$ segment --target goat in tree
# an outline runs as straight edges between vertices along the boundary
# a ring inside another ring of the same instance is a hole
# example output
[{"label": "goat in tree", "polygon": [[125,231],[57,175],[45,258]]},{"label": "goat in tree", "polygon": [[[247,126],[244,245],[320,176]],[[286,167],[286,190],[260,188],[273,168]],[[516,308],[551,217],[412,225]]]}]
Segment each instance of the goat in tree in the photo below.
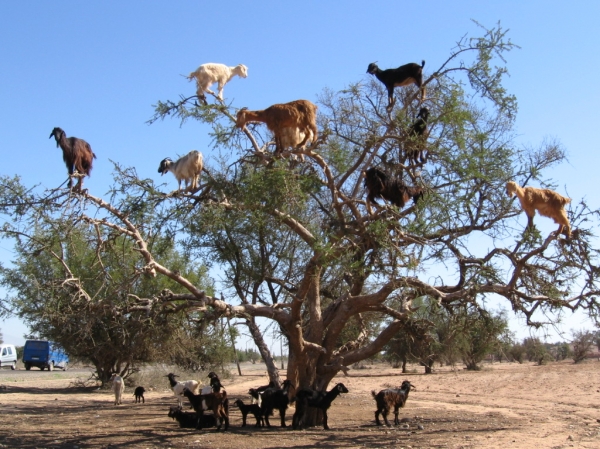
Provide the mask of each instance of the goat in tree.
[{"label": "goat in tree", "polygon": [[168,172],[172,172],[178,181],[178,190],[181,191],[181,182],[184,181],[186,187],[184,191],[194,192],[197,190],[200,177],[203,167],[203,154],[196,150],[192,150],[187,155],[183,156],[174,162],[169,158],[166,158],[161,161],[158,171],[162,176]]},{"label": "goat in tree", "polygon": [[49,138],[54,136],[56,141],[57,146],[61,148],[63,152],[63,159],[67,167],[69,176],[68,187],[70,190],[72,187],[72,177],[76,170],[79,176],[78,183],[76,187],[76,191],[81,191],[84,176],[90,176],[93,164],[93,159],[97,158],[93,152],[90,145],[85,140],[73,137],[67,138],[65,131],[56,126],[52,131]]},{"label": "goat in tree", "polygon": [[407,133],[406,152],[408,159],[412,161],[414,164],[426,162],[425,143],[428,134],[427,130],[429,114],[429,109],[426,107],[422,107],[419,112],[414,123],[412,124]]},{"label": "goat in tree", "polygon": [[409,63],[401,66],[395,69],[391,69],[381,70],[374,62],[368,65],[367,73],[375,75],[377,79],[383,83],[387,89],[388,93],[388,103],[387,110],[390,111],[393,107],[395,103],[394,94],[394,87],[399,86],[406,86],[414,83],[421,91],[421,101],[425,101],[426,89],[422,86],[423,80],[422,70],[426,62],[423,60],[420,66],[416,63]]},{"label": "goat in tree", "polygon": [[[244,128],[247,123],[258,122],[266,124],[268,129],[274,134],[277,154],[281,153],[286,145],[293,143],[299,148],[303,147],[310,138],[314,144],[318,137],[318,131],[316,121],[317,106],[307,100],[296,100],[291,102],[282,104],[275,104],[263,110],[250,111],[246,108],[240,109],[237,114],[236,124],[238,128]],[[290,131],[285,128],[295,128],[304,135],[302,139],[299,143],[290,137]]]},{"label": "goat in tree", "polygon": [[403,208],[408,201],[412,198],[415,204],[423,195],[423,188],[417,186],[411,187],[404,184],[402,180],[393,178],[389,176],[384,172],[372,166],[365,173],[365,177],[364,184],[368,193],[366,202],[366,206],[369,214],[372,214],[371,203],[377,204],[376,198],[382,198],[387,200],[401,209]]},{"label": "goat in tree", "polygon": [[247,67],[241,63],[233,68],[219,63],[205,63],[198,67],[196,71],[189,73],[188,80],[196,79],[197,85],[197,96],[207,105],[205,94],[207,92],[214,95],[214,92],[210,88],[211,84],[218,83],[218,99],[223,101],[223,87],[236,75],[243,78],[247,78]]},{"label": "goat in tree", "polygon": [[522,187],[513,181],[509,181],[506,185],[506,192],[509,197],[516,195],[520,202],[523,209],[528,217],[528,228],[533,227],[533,219],[536,210],[543,216],[553,218],[554,222],[559,224],[557,235],[564,233],[569,239],[571,236],[571,230],[570,223],[564,208],[566,204],[570,203],[572,199],[564,197],[553,190],[530,187]]}]

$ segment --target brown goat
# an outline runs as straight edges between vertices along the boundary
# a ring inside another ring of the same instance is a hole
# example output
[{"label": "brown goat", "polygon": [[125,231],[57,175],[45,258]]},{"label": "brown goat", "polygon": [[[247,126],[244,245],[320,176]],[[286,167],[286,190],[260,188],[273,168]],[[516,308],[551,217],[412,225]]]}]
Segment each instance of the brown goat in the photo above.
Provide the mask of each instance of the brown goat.
[{"label": "brown goat", "polygon": [[506,185],[506,192],[509,197],[516,195],[520,201],[522,209],[525,211],[528,217],[528,227],[533,227],[533,219],[536,210],[543,216],[553,218],[554,222],[559,224],[557,234],[564,233],[569,239],[571,236],[571,227],[564,206],[572,201],[571,200],[549,189],[543,189],[531,187],[521,187],[513,181],[509,181]]},{"label": "brown goat", "polygon": [[405,380],[399,389],[390,389],[382,390],[377,394],[374,389],[371,393],[377,404],[377,409],[375,412],[375,419],[378,426],[382,424],[379,419],[379,415],[381,414],[387,426],[391,426],[387,417],[391,409],[394,408],[394,424],[399,425],[399,408],[404,407],[410,391],[417,389],[407,380]]},{"label": "brown goat", "polygon": [[84,140],[73,137],[66,138],[66,133],[60,128],[56,126],[52,131],[49,138],[54,136],[58,147],[60,146],[63,152],[63,159],[67,167],[69,176],[68,187],[72,189],[72,176],[76,170],[80,176],[75,190],[81,191],[84,175],[90,176],[92,168],[93,161],[96,157],[92,150],[90,145]]},{"label": "brown goat", "polygon": [[216,421],[218,418],[217,430],[220,430],[222,424],[224,423],[224,431],[228,430],[229,423],[228,411],[224,403],[228,401],[227,394],[224,389],[221,393],[215,393],[196,395],[187,388],[183,388],[183,395],[187,397],[197,414],[198,420],[197,425],[197,429],[202,429],[204,425],[204,410],[212,410]]},{"label": "brown goat", "polygon": [[238,128],[243,128],[247,123],[256,122],[265,123],[270,131],[274,134],[277,154],[281,153],[286,145],[293,139],[286,137],[289,131],[284,128],[295,128],[304,135],[302,141],[296,144],[298,148],[303,147],[312,137],[312,143],[317,142],[318,134],[316,119],[317,106],[307,100],[296,100],[291,102],[282,104],[275,104],[263,110],[251,111],[246,108],[242,108],[237,115],[236,124]]},{"label": "brown goat", "polygon": [[372,214],[370,203],[377,204],[376,198],[381,198],[386,199],[401,209],[403,208],[408,201],[412,198],[415,204],[423,195],[423,189],[417,186],[413,187],[407,186],[400,180],[389,177],[386,173],[376,168],[372,167],[365,172],[365,177],[364,184],[368,192],[366,206],[369,214]]}]

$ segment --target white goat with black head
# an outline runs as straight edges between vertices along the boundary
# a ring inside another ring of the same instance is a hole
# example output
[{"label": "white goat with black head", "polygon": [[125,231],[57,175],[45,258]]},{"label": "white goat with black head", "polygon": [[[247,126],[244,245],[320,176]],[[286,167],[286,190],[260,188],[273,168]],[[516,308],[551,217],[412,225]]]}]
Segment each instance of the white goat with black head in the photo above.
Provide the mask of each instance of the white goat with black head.
[{"label": "white goat with black head", "polygon": [[181,182],[185,181],[186,191],[194,192],[198,188],[198,184],[201,172],[203,168],[203,156],[199,151],[193,150],[186,155],[173,162],[170,158],[166,158],[161,161],[158,171],[162,176],[168,172],[172,172],[178,181],[178,190],[181,190]]},{"label": "white goat with black head", "polygon": [[218,99],[223,101],[223,91],[224,85],[228,83],[235,75],[245,78],[247,77],[247,67],[241,63],[233,68],[219,63],[205,63],[198,67],[196,71],[190,73],[188,77],[189,80],[195,79],[197,83],[197,96],[206,103],[205,91],[213,95],[215,93],[209,88],[213,83],[218,83]]},{"label": "white goat with black head", "polygon": [[171,388],[178,400],[180,408],[182,405],[182,398],[184,395],[183,393],[186,388],[193,393],[198,393],[199,382],[195,380],[180,381],[176,381],[175,378],[179,376],[172,373],[168,373],[165,377],[167,377]]}]

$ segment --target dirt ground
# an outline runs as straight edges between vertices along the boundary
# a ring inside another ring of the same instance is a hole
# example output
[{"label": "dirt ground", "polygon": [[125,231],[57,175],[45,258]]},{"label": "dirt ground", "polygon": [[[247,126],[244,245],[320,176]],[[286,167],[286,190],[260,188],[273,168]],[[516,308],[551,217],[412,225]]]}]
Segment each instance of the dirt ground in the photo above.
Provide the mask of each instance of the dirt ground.
[{"label": "dirt ground", "polygon": [[[83,373],[67,372],[2,371],[0,375],[0,448],[7,448],[266,448],[492,448],[600,448],[600,361],[589,361],[580,365],[564,362],[541,366],[529,364],[494,364],[477,373],[443,368],[431,375],[423,375],[420,371],[405,375],[386,366],[372,366],[350,371],[350,376],[334,379],[344,383],[350,391],[334,402],[329,414],[329,432],[320,428],[298,431],[277,427],[265,428],[241,427],[241,415],[237,407],[230,407],[230,431],[180,429],[166,414],[177,399],[166,388],[146,393],[146,404],[133,404],[132,388],[127,389],[123,406],[114,406],[112,393],[94,388],[74,388],[72,380]],[[406,422],[391,428],[375,426],[374,417],[375,403],[369,391],[398,386],[406,378],[418,388],[410,396],[400,415]],[[231,399],[241,398],[248,404],[247,388],[264,385],[265,375],[260,370],[241,377],[236,375],[223,382]],[[294,409],[290,407],[285,421],[290,424]],[[270,423],[279,424],[277,415]]]}]

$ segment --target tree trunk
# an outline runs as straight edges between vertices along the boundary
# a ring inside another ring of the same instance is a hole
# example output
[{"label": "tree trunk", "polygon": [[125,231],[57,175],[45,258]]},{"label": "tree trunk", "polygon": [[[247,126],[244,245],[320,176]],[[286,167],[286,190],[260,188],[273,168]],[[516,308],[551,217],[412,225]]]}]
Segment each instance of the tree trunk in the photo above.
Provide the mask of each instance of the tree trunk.
[{"label": "tree trunk", "polygon": [[278,368],[266,343],[259,328],[254,321],[254,317],[246,320],[246,324],[255,343],[262,357],[265,362],[269,378],[269,381],[275,382],[279,386],[281,386],[281,381]]}]

